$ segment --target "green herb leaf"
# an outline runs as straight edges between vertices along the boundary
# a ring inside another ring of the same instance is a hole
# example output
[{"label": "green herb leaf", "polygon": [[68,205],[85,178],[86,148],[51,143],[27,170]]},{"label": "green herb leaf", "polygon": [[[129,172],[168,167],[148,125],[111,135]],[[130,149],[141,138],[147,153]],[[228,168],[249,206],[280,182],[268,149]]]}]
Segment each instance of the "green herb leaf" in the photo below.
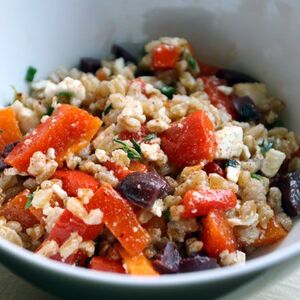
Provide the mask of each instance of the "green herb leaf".
[{"label": "green herb leaf", "polygon": [[231,159],[227,161],[225,165],[225,167],[232,167],[237,168],[239,164],[237,160]]},{"label": "green herb leaf", "polygon": [[274,143],[272,141],[264,140],[263,144],[261,148],[261,152],[262,154],[266,154],[272,147],[273,149]]},{"label": "green herb leaf", "polygon": [[149,134],[143,138],[143,141],[149,141],[154,139],[158,137],[157,136],[155,133],[151,133]]},{"label": "green herb leaf", "polygon": [[117,143],[122,145],[124,147],[120,148],[125,152],[126,152],[129,159],[132,160],[142,160],[140,145],[134,140],[133,139],[133,143],[134,147],[131,147],[127,145],[127,144],[122,141],[118,139],[113,139],[113,141]]},{"label": "green herb leaf", "polygon": [[26,73],[26,77],[25,78],[27,82],[32,82],[37,71],[37,69],[32,66],[29,66]]},{"label": "green herb leaf", "polygon": [[47,112],[43,115],[46,115],[51,116],[54,110],[55,109],[51,106],[47,108]]},{"label": "green herb leaf", "polygon": [[262,178],[263,177],[259,175],[254,173],[251,173],[251,178],[258,180],[261,180]]},{"label": "green herb leaf", "polygon": [[68,91],[64,91],[66,92],[60,92],[56,95],[58,99],[56,100],[60,103],[69,103],[73,96],[73,93]]},{"label": "green herb leaf", "polygon": [[190,68],[193,70],[196,70],[197,68],[197,63],[193,56],[190,54],[189,53],[186,57],[186,59]]},{"label": "green herb leaf", "polygon": [[104,110],[102,114],[102,117],[108,114],[113,108],[112,103],[110,103]]},{"label": "green herb leaf", "polygon": [[134,138],[133,138],[132,142],[135,150],[140,154],[141,154],[141,150],[140,146]]},{"label": "green herb leaf", "polygon": [[28,209],[31,205],[33,198],[33,193],[26,195],[27,201],[25,205],[25,208]]},{"label": "green herb leaf", "polygon": [[170,211],[171,210],[167,209],[164,214],[165,217],[167,222],[170,222],[171,218]]},{"label": "green herb leaf", "polygon": [[165,95],[165,97],[166,95],[168,99],[172,99],[173,97],[174,92],[175,94],[175,88],[171,86],[165,86],[160,89],[161,93]]}]

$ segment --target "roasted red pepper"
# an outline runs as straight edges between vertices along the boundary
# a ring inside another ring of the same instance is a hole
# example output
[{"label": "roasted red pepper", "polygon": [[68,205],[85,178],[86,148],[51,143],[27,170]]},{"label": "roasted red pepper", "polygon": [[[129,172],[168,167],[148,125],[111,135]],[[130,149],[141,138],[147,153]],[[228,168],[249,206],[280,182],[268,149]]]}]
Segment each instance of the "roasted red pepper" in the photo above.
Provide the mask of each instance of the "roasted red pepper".
[{"label": "roasted red pepper", "polygon": [[189,218],[193,217],[206,216],[210,210],[214,209],[218,209],[227,210],[235,207],[237,202],[237,198],[235,194],[231,190],[215,189],[203,189],[199,190],[190,190],[185,193],[183,200],[183,204],[185,209],[182,217]]},{"label": "roasted red pepper", "polygon": [[82,250],[78,250],[78,251],[74,253],[69,256],[64,260],[59,253],[50,257],[53,260],[64,262],[66,264],[80,266],[85,266],[87,258],[88,258],[87,254]]},{"label": "roasted red pepper", "polygon": [[83,220],[76,216],[66,209],[64,211],[58,219],[49,234],[46,240],[55,240],[58,244],[60,246],[69,238],[72,232],[76,232],[85,240],[94,240],[101,232],[104,224],[92,225],[85,224]]},{"label": "roasted red pepper", "polygon": [[106,167],[109,171],[112,171],[114,175],[118,180],[122,180],[123,179],[132,172],[128,168],[121,166],[114,162],[108,161],[104,162],[101,164]]},{"label": "roasted red pepper", "polygon": [[14,110],[11,108],[0,109],[0,152],[4,149],[7,144],[15,142],[21,139],[22,135],[20,130],[18,124]]},{"label": "roasted red pepper", "polygon": [[144,125],[143,124],[139,130],[135,132],[131,132],[126,130],[122,131],[119,135],[119,139],[124,140],[128,140],[132,141],[134,139],[138,142],[142,141],[143,139],[149,132],[146,126]]},{"label": "roasted red pepper", "polygon": [[213,105],[219,108],[224,107],[227,112],[231,115],[233,119],[237,119],[237,114],[233,106],[232,99],[231,95],[227,95],[224,93],[218,90],[218,86],[222,85],[226,85],[226,82],[214,76],[201,76],[201,78],[204,82],[204,90],[208,95],[212,104]]},{"label": "roasted red pepper", "polygon": [[154,70],[164,70],[171,69],[175,68],[176,64],[176,63],[179,59],[182,51],[181,51],[180,47],[165,44],[161,44],[157,46],[156,46],[153,51],[152,66]]},{"label": "roasted red pepper", "polygon": [[217,258],[222,251],[227,250],[230,252],[233,252],[239,249],[233,230],[229,224],[227,220],[223,211],[219,210],[211,210],[205,218],[204,216],[202,223],[203,225],[202,236],[201,236],[203,244],[204,249],[208,255],[208,256],[212,257]]},{"label": "roasted red pepper", "polygon": [[102,123],[100,119],[91,115],[86,111],[70,105],[63,104],[43,123],[42,123],[11,151],[5,160],[5,162],[11,165],[20,171],[23,172],[27,171],[31,156],[37,151],[41,151],[45,154],[49,148],[55,149],[56,159],[57,163],[62,163],[68,153],[73,153],[77,152],[86,146],[96,134]]},{"label": "roasted red pepper", "polygon": [[26,228],[32,227],[36,224],[39,224],[39,220],[32,213],[27,207],[26,209],[26,204],[29,199],[27,197],[30,193],[30,191],[26,189],[0,207],[0,216],[4,216],[5,217],[7,221],[16,221],[20,223],[22,225],[23,229],[28,229]]},{"label": "roasted red pepper", "polygon": [[178,167],[184,167],[190,165],[194,165],[198,163],[202,160],[212,161],[214,159],[216,148],[216,142],[214,126],[204,111],[198,111],[191,114],[179,121],[172,124],[170,128],[165,131],[161,134],[161,147],[168,157],[169,161]]},{"label": "roasted red pepper", "polygon": [[98,256],[94,256],[90,262],[89,267],[90,269],[107,272],[119,273],[124,274],[125,272],[125,270],[120,261],[116,261],[105,257]]},{"label": "roasted red pepper", "polygon": [[88,205],[90,209],[97,207],[99,207],[103,213],[103,220],[105,224],[130,255],[134,256],[140,254],[145,248],[149,242],[150,239],[148,233],[143,229],[138,220],[129,203],[124,199],[110,186],[106,185],[99,188],[95,195],[94,194],[95,201],[91,201]]},{"label": "roasted red pepper", "polygon": [[58,170],[53,174],[52,178],[56,178],[62,180],[63,186],[63,188],[67,193],[70,196],[76,197],[78,192],[78,189],[90,189],[94,192],[98,189],[100,185],[98,181],[93,177],[81,171],[75,170],[65,170],[61,169],[63,170]]}]

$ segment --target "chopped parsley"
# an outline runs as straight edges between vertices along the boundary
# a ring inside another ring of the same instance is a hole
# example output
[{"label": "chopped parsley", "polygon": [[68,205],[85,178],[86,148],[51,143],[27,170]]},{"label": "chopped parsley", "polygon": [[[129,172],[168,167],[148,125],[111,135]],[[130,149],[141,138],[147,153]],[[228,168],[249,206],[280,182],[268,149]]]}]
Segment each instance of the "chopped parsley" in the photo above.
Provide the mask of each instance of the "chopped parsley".
[{"label": "chopped parsley", "polygon": [[188,54],[186,58],[187,61],[189,66],[192,70],[196,70],[197,66],[197,63],[193,56],[190,54]]},{"label": "chopped parsley", "polygon": [[51,116],[54,110],[54,109],[51,105],[49,108],[48,106],[46,113],[43,115],[46,115]]},{"label": "chopped parsley", "polygon": [[58,92],[60,93],[56,94],[57,98],[57,101],[60,103],[69,103],[73,96],[73,93],[68,91],[63,91],[65,92]]},{"label": "chopped parsley", "polygon": [[259,175],[254,173],[251,173],[251,178],[258,180],[261,180],[262,178],[263,177]]},{"label": "chopped parsley", "polygon": [[198,70],[198,66],[197,62],[190,52],[187,50],[185,50],[184,53],[184,57],[187,62],[189,67],[192,71],[196,71]]},{"label": "chopped parsley", "polygon": [[161,93],[165,95],[165,97],[166,95],[168,99],[172,99],[173,97],[174,92],[175,94],[175,88],[171,86],[165,86],[160,89]]},{"label": "chopped parsley", "polygon": [[261,148],[261,152],[262,154],[266,154],[272,147],[273,149],[274,143],[272,141],[264,140],[263,144]]},{"label": "chopped parsley", "polygon": [[110,103],[104,110],[102,114],[102,118],[110,112],[113,108],[112,103]]},{"label": "chopped parsley", "polygon": [[32,66],[29,66],[27,70],[25,78],[27,82],[32,82],[34,79],[34,77],[37,71],[37,69]]},{"label": "chopped parsley", "polygon": [[233,159],[231,159],[227,161],[225,165],[225,167],[230,167],[237,168],[239,165],[238,161]]},{"label": "chopped parsley", "polygon": [[143,141],[149,141],[154,139],[158,137],[157,136],[155,133],[151,133],[149,134],[143,138]]},{"label": "chopped parsley", "polygon": [[133,147],[130,146],[125,143],[119,139],[113,139],[113,141],[123,146],[123,147],[119,149],[121,149],[125,152],[130,160],[142,160],[141,149],[139,144],[133,139],[132,144],[133,142]]},{"label": "chopped parsley", "polygon": [[27,201],[25,205],[25,208],[28,209],[31,205],[33,198],[33,193],[28,194],[26,195]]},{"label": "chopped parsley", "polygon": [[170,211],[171,210],[167,209],[164,214],[166,220],[168,223],[171,219]]}]

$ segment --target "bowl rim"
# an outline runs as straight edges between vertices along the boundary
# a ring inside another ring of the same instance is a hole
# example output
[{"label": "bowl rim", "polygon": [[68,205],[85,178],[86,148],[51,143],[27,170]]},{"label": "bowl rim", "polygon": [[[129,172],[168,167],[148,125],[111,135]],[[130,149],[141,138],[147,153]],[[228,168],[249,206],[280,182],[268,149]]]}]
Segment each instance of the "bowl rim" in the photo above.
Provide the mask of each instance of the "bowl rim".
[{"label": "bowl rim", "polygon": [[[300,256],[300,241],[292,245],[280,249],[276,249],[269,253],[257,258],[253,258],[245,264],[210,270],[186,273],[165,275],[157,277],[137,276],[132,276],[99,271],[94,271],[89,269],[71,266],[43,257],[0,238],[0,251],[7,254],[12,257],[17,257],[19,261],[23,261],[37,268],[43,269],[62,276],[67,276],[71,278],[83,280],[96,283],[108,284],[113,286],[136,287],[163,287],[188,285],[210,283],[216,281],[227,280],[261,271],[284,262],[296,256]],[[4,263],[8,269],[13,269],[6,265],[10,265]]]}]

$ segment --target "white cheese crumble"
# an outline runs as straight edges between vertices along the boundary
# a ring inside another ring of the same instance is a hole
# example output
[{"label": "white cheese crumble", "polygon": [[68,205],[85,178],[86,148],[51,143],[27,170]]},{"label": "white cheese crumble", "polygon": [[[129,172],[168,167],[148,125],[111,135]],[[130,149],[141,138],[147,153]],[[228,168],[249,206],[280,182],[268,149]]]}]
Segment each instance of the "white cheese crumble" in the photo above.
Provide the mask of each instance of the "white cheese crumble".
[{"label": "white cheese crumble", "polygon": [[235,126],[227,126],[222,129],[217,131],[216,132],[217,149],[216,152],[216,159],[229,159],[240,156],[243,149],[243,131],[241,127]]},{"label": "white cheese crumble", "polygon": [[266,156],[262,163],[261,169],[262,173],[268,177],[272,177],[275,176],[282,164],[286,157],[286,155],[282,152],[274,149],[270,149],[266,154]]}]

